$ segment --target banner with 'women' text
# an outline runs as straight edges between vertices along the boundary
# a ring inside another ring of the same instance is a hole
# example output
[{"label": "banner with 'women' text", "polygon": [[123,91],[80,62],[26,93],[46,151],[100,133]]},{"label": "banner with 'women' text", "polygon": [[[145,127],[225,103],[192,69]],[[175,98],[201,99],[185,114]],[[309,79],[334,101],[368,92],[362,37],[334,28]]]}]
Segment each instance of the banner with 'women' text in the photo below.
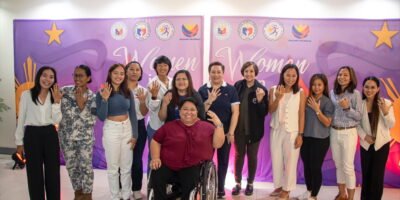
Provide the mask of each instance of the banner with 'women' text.
[{"label": "banner with 'women' text", "polygon": [[[397,123],[391,131],[391,135],[394,139],[390,144],[390,151],[386,167],[385,184],[395,187],[400,187],[400,32],[400,19],[380,20],[332,19],[299,19],[237,16],[239,17],[211,17],[211,30],[210,61],[221,61],[225,66],[225,81],[232,84],[243,78],[240,72],[242,65],[247,61],[253,61],[259,66],[259,73],[257,79],[261,81],[268,89],[278,84],[280,71],[286,63],[293,63],[298,66],[300,73],[300,85],[308,94],[309,81],[311,76],[316,73],[323,73],[327,75],[330,89],[332,89],[338,68],[345,65],[354,67],[358,80],[358,85],[357,89],[361,91],[362,82],[365,77],[373,75],[381,79],[381,96],[390,99],[393,103]],[[261,142],[258,157],[257,179],[272,181],[272,173],[269,138],[269,125],[270,119],[268,115],[265,125],[265,136]],[[330,151],[326,156],[323,168],[324,184],[336,184],[334,163]],[[355,162],[358,184],[361,180],[361,167],[358,148]],[[297,171],[299,180],[303,182],[303,169],[300,163]]]}]

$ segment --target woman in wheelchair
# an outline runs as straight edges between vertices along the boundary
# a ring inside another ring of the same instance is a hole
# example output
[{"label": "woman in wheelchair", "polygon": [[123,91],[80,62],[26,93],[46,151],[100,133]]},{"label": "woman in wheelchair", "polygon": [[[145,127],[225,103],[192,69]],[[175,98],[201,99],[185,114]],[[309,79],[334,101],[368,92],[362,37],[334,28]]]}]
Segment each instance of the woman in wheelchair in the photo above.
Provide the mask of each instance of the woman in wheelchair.
[{"label": "woman in wheelchair", "polygon": [[214,148],[220,148],[224,142],[224,132],[222,123],[216,114],[209,110],[207,114],[214,125],[205,121],[200,121],[198,113],[198,104],[195,99],[190,97],[183,100],[179,105],[179,111],[180,119],[166,123],[161,128],[157,130],[151,142],[150,148],[151,154],[151,158],[150,166],[152,170],[150,179],[154,192],[154,200],[167,199],[166,186],[171,177],[175,177],[181,188],[182,193],[181,200],[189,199],[190,193],[195,187],[200,177],[201,162],[213,159]]}]

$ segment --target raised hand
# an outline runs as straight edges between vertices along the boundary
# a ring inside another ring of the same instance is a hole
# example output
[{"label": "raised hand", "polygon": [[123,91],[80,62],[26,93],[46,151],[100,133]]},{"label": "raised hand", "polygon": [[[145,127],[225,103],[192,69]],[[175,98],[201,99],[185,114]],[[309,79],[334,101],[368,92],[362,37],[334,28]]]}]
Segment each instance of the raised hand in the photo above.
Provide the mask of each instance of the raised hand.
[{"label": "raised hand", "polygon": [[209,103],[211,103],[215,101],[218,97],[219,96],[221,95],[220,90],[220,88],[212,88],[211,93],[209,90],[208,93],[208,99]]},{"label": "raised hand", "polygon": [[140,103],[144,103],[146,99],[147,95],[147,94],[144,90],[143,88],[138,88],[137,91],[136,96],[139,100]]},{"label": "raised hand", "polygon": [[172,99],[172,94],[173,93],[169,92],[165,94],[163,98],[163,105],[168,106],[166,105],[170,105],[169,104]]},{"label": "raised hand", "polygon": [[207,119],[212,122],[214,122],[212,123],[216,126],[219,126],[221,123],[222,125],[222,123],[217,115],[217,113],[216,115],[213,111],[209,110],[208,112],[207,110],[207,114],[210,118]]},{"label": "raised hand", "polygon": [[345,98],[340,99],[338,103],[342,108],[343,109],[349,109],[350,107],[350,103],[348,98],[344,97]]},{"label": "raised hand", "polygon": [[310,96],[312,97],[308,97],[307,101],[307,105],[311,108],[316,112],[320,112],[320,101],[316,101],[314,97]]},{"label": "raised hand", "polygon": [[100,94],[105,101],[107,101],[110,96],[110,95],[112,91],[111,85],[107,83],[103,84],[105,85],[104,88],[102,88],[101,87]]},{"label": "raised hand", "polygon": [[256,94],[257,102],[261,102],[265,95],[265,91],[261,88],[257,88],[256,90]]},{"label": "raised hand", "polygon": [[383,98],[379,98],[381,99],[378,99],[378,105],[380,109],[383,113],[385,115],[387,115],[389,111],[391,104],[390,105],[386,103],[386,102]]},{"label": "raised hand", "polygon": [[285,92],[285,89],[283,85],[279,85],[276,87],[275,94],[276,99],[280,100],[283,96]]},{"label": "raised hand", "polygon": [[85,104],[87,100],[87,96],[85,96],[82,88],[81,87],[77,87],[74,94],[75,96],[76,101],[79,106],[81,106]]},{"label": "raised hand", "polygon": [[161,86],[160,83],[156,82],[158,81],[153,81],[149,89],[150,93],[151,93],[152,97],[156,97],[158,96],[158,92],[159,92]]},{"label": "raised hand", "polygon": [[57,104],[61,102],[61,99],[63,95],[61,91],[59,89],[58,84],[54,84],[52,88],[50,88],[51,93],[53,97],[55,103],[57,103]]}]

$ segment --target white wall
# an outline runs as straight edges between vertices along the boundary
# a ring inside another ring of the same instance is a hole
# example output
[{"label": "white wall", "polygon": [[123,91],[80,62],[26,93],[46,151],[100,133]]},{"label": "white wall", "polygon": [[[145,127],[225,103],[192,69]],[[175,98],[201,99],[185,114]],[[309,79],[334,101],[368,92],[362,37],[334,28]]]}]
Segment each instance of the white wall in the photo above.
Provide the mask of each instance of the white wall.
[{"label": "white wall", "polygon": [[121,18],[155,16],[172,15],[200,15],[204,16],[205,22],[205,48],[204,63],[208,64],[209,52],[209,40],[210,16],[262,16],[296,18],[354,18],[375,19],[400,18],[400,0],[190,0],[78,0],[0,0],[0,80],[0,97],[5,99],[5,103],[11,107],[9,111],[1,113],[3,120],[0,124],[0,147],[14,147],[15,113],[13,42],[13,19],[59,19],[82,18]]}]

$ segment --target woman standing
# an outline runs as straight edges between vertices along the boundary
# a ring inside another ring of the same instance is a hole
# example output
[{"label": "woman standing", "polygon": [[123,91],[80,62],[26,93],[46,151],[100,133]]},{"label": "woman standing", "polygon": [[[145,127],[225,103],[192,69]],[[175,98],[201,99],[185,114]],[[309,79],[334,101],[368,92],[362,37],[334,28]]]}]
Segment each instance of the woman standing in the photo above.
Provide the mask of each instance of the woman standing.
[{"label": "woman standing", "polygon": [[321,170],[324,159],[329,147],[329,129],[334,111],[334,107],[329,97],[328,81],[326,76],[323,74],[314,74],[310,80],[310,90],[305,111],[305,127],[303,139],[303,143],[301,147],[300,154],[303,161],[304,169],[304,173],[307,191],[297,198],[301,200],[316,199],[322,183],[322,174]]},{"label": "woman standing", "polygon": [[180,102],[184,99],[188,97],[193,97],[199,104],[199,109],[198,113],[200,119],[205,120],[205,114],[204,105],[200,95],[193,87],[192,79],[189,71],[185,70],[180,70],[175,73],[172,82],[172,89],[166,92],[166,94],[164,95],[158,115],[160,120],[167,122],[180,118],[178,106]]},{"label": "woman standing", "polygon": [[59,144],[58,135],[54,124],[58,124],[61,119],[60,103],[62,95],[58,89],[57,82],[56,72],[54,68],[48,66],[44,66],[40,68],[35,77],[35,84],[33,88],[22,93],[19,105],[18,122],[17,128],[15,134],[17,148],[17,152],[22,155],[25,151],[28,186],[30,199],[41,200],[60,200],[60,173],[59,150]]},{"label": "woman standing", "polygon": [[86,85],[91,82],[91,71],[89,67],[85,65],[80,65],[75,68],[73,76],[75,84],[74,86],[66,86],[62,88],[63,97],[61,101],[61,105],[62,119],[59,125],[59,136],[68,172],[75,194],[75,199],[84,200],[92,200],[93,179],[94,177],[92,165],[93,145],[94,140],[93,133],[93,127],[96,121],[95,108],[96,110],[95,95]]},{"label": "woman standing", "polygon": [[222,123],[224,128],[224,132],[226,139],[222,147],[217,149],[218,171],[217,169],[218,177],[218,192],[217,194],[218,198],[223,198],[225,194],[224,188],[225,184],[225,180],[228,168],[229,160],[229,155],[231,144],[234,140],[234,131],[236,127],[239,115],[239,106],[240,102],[236,90],[232,85],[228,84],[223,80],[224,70],[225,68],[223,64],[219,62],[213,62],[209,64],[208,70],[210,79],[210,82],[205,84],[199,88],[199,92],[204,102],[205,110],[214,112],[218,116]]},{"label": "woman standing", "polygon": [[120,168],[122,192],[121,190],[123,200],[130,199],[131,189],[131,171],[133,154],[132,151],[135,145],[138,135],[138,124],[136,114],[134,97],[127,87],[126,74],[123,64],[115,64],[110,67],[105,85],[97,94],[96,98],[97,114],[100,120],[105,121],[103,128],[103,144],[105,151],[107,166],[107,171],[112,200],[119,200],[119,175],[118,170]]},{"label": "woman standing", "polygon": [[389,152],[391,139],[390,130],[395,124],[395,119],[392,104],[390,101],[379,96],[380,86],[380,80],[374,76],[368,77],[363,81],[362,106],[362,115],[361,122],[357,129],[360,137],[361,153],[362,181],[361,200],[379,200],[382,198],[385,167]]},{"label": "woman standing", "polygon": [[305,97],[303,92],[299,85],[299,72],[297,66],[293,64],[286,64],[281,72],[278,86],[271,87],[270,96],[269,109],[272,116],[270,124],[271,128],[271,137],[270,142],[274,185],[276,189],[269,196],[279,196],[279,199],[289,199],[289,195],[290,191],[294,190],[296,186],[296,182],[297,166],[300,148],[303,142],[302,137],[304,131],[305,109]]},{"label": "woman standing", "polygon": [[[330,131],[331,133],[330,141],[333,159],[336,167],[336,174],[339,192],[335,199],[344,199],[353,200],[356,186],[356,180],[354,166],[354,160],[357,143],[357,130],[356,128],[361,119],[361,97],[360,92],[356,90],[357,82],[356,76],[354,70],[349,66],[344,66],[339,68],[334,84],[334,88],[330,93],[330,97],[334,105],[335,109]],[[346,187],[347,189],[347,196],[346,193]]]},{"label": "woman standing", "polygon": [[138,82],[142,80],[143,71],[140,63],[136,61],[132,61],[125,66],[126,73],[128,82],[128,88],[131,90],[135,100],[135,106],[136,114],[138,122],[138,137],[136,145],[134,149],[133,156],[133,162],[131,174],[132,182],[132,187],[133,195],[134,199],[140,199],[144,196],[141,193],[142,186],[143,170],[143,164],[142,160],[143,152],[146,142],[147,134],[146,130],[144,117],[148,112],[148,108],[146,107],[146,103],[147,89],[141,86]]},{"label": "woman standing", "polygon": [[248,62],[244,63],[241,69],[241,73],[244,79],[237,82],[234,85],[238,93],[240,100],[240,113],[237,127],[235,131],[235,177],[236,185],[232,190],[232,195],[239,195],[241,188],[242,170],[243,168],[245,155],[247,155],[248,167],[248,172],[247,185],[245,191],[245,195],[249,196],[253,194],[253,184],[255,177],[257,166],[257,158],[260,141],[264,135],[264,123],[265,117],[268,113],[268,91],[261,83],[256,80],[256,76],[258,75],[258,66],[253,62]]}]

